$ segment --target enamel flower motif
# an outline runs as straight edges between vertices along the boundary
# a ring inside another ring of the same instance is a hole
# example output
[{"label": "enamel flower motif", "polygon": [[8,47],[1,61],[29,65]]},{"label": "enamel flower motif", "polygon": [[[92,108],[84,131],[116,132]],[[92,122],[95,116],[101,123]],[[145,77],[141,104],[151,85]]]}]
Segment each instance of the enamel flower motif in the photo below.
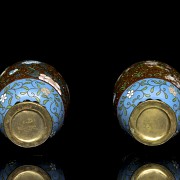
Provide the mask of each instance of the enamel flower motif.
[{"label": "enamel flower motif", "polygon": [[41,88],[41,92],[45,94],[47,97],[50,93],[50,90],[46,88]]},{"label": "enamel flower motif", "polygon": [[177,169],[179,168],[179,164],[175,161],[173,160],[172,162],[174,167]]},{"label": "enamel flower motif", "polygon": [[176,96],[177,93],[173,87],[169,87],[169,92],[175,96]]},{"label": "enamel flower motif", "polygon": [[172,81],[179,89],[180,87],[180,83],[178,81],[178,77],[176,75],[172,76],[173,75],[169,75],[165,76],[166,79]]},{"label": "enamel flower motif", "polygon": [[133,96],[134,92],[134,90],[130,90],[129,92],[128,90],[127,96],[129,99]]},{"label": "enamel flower motif", "polygon": [[48,76],[47,76],[44,74],[40,74],[39,79],[48,83],[54,87],[58,92],[61,96],[62,93],[60,87],[57,83]]},{"label": "enamel flower motif", "polygon": [[50,135],[51,138],[56,134],[55,131],[52,131]]},{"label": "enamel flower motif", "polygon": [[156,66],[158,65],[158,62],[154,61],[147,61],[143,64],[149,65],[149,67]]},{"label": "enamel flower motif", "polygon": [[1,94],[0,102],[4,103],[7,98],[6,93],[2,95]]},{"label": "enamel flower motif", "polygon": [[52,163],[50,165],[51,170],[54,170],[52,171],[56,170],[56,165]]}]

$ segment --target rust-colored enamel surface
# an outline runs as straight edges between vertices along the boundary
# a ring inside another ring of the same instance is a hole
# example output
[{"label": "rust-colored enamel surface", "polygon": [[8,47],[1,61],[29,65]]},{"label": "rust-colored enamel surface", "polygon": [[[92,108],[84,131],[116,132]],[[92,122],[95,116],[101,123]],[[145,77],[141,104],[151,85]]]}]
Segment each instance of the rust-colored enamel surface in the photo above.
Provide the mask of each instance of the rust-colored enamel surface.
[{"label": "rust-colored enamel surface", "polygon": [[162,62],[156,61],[143,61],[136,63],[131,66],[124,71],[122,73],[119,77],[115,85],[114,92],[116,94],[114,102],[114,106],[116,107],[119,99],[124,91],[125,90],[131,85],[137,81],[142,79],[149,78],[157,78],[165,80],[172,83],[173,84],[178,88],[180,88],[180,74],[173,68],[166,64]]},{"label": "rust-colored enamel surface", "polygon": [[52,78],[55,82],[59,84],[60,88],[61,88],[62,94],[61,96],[64,104],[65,110],[66,112],[69,102],[69,91],[64,79],[63,78],[59,72],[53,67],[47,64],[42,62],[40,63],[36,63],[28,64],[22,62],[26,62],[27,61],[23,61],[21,62],[19,62],[7,68],[6,69],[0,76],[1,80],[0,87],[0,91],[9,84],[14,81],[21,79],[31,78],[38,79],[40,74],[44,74]]}]

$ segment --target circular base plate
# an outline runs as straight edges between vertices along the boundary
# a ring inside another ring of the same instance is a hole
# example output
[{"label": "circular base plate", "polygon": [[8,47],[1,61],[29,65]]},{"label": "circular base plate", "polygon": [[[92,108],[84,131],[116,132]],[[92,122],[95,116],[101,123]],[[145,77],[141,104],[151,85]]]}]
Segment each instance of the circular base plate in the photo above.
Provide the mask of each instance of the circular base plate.
[{"label": "circular base plate", "polygon": [[46,109],[42,106],[36,103],[32,102],[23,102],[17,104],[10,108],[5,117],[4,121],[4,125],[5,131],[9,139],[14,143],[19,146],[27,148],[34,147],[39,145],[46,141],[50,135],[52,128],[52,121],[51,117]]},{"label": "circular base plate", "polygon": [[8,180],[34,180],[32,179],[37,180],[50,180],[50,178],[48,174],[42,169],[36,166],[28,165],[23,165],[25,166],[21,166],[16,169],[8,176]]},{"label": "circular base plate", "polygon": [[153,146],[162,144],[169,140],[175,133],[177,124],[176,117],[176,116],[173,110],[166,104],[160,101],[156,100],[149,100],[147,101],[142,103],[137,106],[132,113],[130,119],[129,123],[131,132],[135,139],[142,143],[146,145]]},{"label": "circular base plate", "polygon": [[173,175],[168,169],[161,165],[157,164],[147,164],[143,166],[136,170],[131,179],[134,180],[175,180],[174,176]]}]

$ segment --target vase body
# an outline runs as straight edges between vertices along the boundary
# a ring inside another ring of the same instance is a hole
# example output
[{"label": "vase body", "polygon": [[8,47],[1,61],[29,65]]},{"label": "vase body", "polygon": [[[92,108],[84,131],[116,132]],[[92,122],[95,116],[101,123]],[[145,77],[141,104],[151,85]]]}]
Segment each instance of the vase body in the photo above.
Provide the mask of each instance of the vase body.
[{"label": "vase body", "polygon": [[143,61],[132,65],[123,72],[118,79],[115,85],[114,93],[113,102],[115,108],[115,112],[122,128],[140,142],[146,145],[153,146],[162,144],[169,140],[170,138],[178,133],[180,129],[180,87],[180,75],[175,69],[164,63],[156,61]]},{"label": "vase body", "polygon": [[68,87],[65,81],[58,71],[53,67],[45,63],[37,61],[23,61],[15,64],[9,67],[1,74],[0,79],[0,131],[6,136],[14,143],[19,146],[28,148],[37,146],[43,143],[50,137],[54,136],[56,132],[60,129],[63,124],[64,119],[66,114],[69,102],[69,92]]}]

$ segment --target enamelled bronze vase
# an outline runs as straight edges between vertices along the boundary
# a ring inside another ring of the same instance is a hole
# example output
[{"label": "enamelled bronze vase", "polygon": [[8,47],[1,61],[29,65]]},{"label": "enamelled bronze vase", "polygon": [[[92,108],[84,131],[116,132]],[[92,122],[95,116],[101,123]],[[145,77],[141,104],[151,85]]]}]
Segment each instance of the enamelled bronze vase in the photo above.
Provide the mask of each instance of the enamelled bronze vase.
[{"label": "enamelled bronze vase", "polygon": [[128,68],[121,74],[116,82],[114,92],[113,102],[117,116],[117,117],[122,128],[131,135],[138,141],[146,145],[153,146],[159,145],[164,143],[179,132],[180,128],[180,74],[173,68],[166,64],[162,62],[156,61],[143,61],[134,64]]},{"label": "enamelled bronze vase", "polygon": [[28,148],[37,146],[43,143],[50,137],[54,136],[56,132],[60,129],[63,124],[64,119],[66,114],[69,102],[69,92],[68,87],[65,81],[59,72],[53,67],[45,63],[37,61],[29,61],[25,61],[19,62],[7,68],[0,76],[0,131],[6,136],[15,144],[22,147]]}]

